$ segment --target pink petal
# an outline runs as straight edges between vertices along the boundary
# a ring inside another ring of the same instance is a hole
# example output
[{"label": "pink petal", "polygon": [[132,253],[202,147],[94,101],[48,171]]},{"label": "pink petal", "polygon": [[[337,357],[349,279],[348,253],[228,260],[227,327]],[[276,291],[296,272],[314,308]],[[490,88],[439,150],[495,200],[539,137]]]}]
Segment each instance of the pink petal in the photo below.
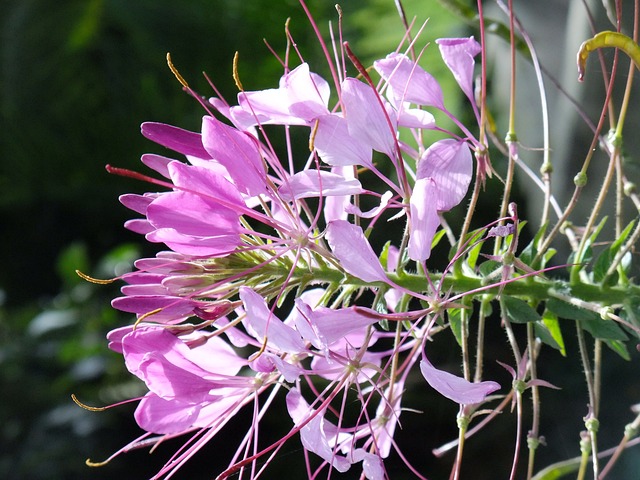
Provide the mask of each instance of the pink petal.
[{"label": "pink petal", "polygon": [[347,121],[343,118],[336,115],[325,115],[318,118],[318,125],[314,139],[314,146],[320,157],[327,164],[333,166],[350,166],[354,165],[372,167],[372,149],[369,144],[352,136],[349,132]]},{"label": "pink petal", "polygon": [[444,103],[442,91],[437,81],[428,73],[405,55],[397,53],[391,53],[385,59],[374,61],[374,67],[382,77],[388,82],[397,101],[404,102],[408,102],[420,105],[436,107],[440,109],[444,109]]},{"label": "pink petal", "polygon": [[158,197],[158,194],[147,194],[143,195],[133,194],[124,194],[119,197],[119,200],[123,205],[139,214],[145,215],[149,204],[156,198]]},{"label": "pink petal", "polygon": [[295,199],[324,196],[349,195],[353,195],[363,193],[363,189],[359,181],[355,179],[347,179],[338,174],[319,170],[305,170],[295,174],[284,182],[279,191],[282,198],[286,201],[290,201]]},{"label": "pink petal", "polygon": [[417,180],[429,177],[435,181],[436,189],[431,200],[436,202],[438,211],[448,211],[462,201],[466,193],[473,174],[473,162],[471,152],[466,142],[452,139],[446,139],[435,142],[427,149],[418,163],[417,174]]},{"label": "pink petal", "polygon": [[311,408],[302,397],[297,389],[292,389],[287,395],[286,401],[288,412],[296,424],[302,423],[311,415],[315,413],[314,417],[300,429],[300,435],[303,446],[309,451],[314,453],[329,463],[334,468],[340,472],[346,472],[351,466],[350,462],[345,458],[334,451],[333,447],[335,444],[336,436],[333,432],[337,429],[324,419],[323,412],[317,413]]},{"label": "pink petal", "polygon": [[209,158],[209,155],[202,145],[201,134],[192,132],[173,126],[160,123],[150,122],[142,123],[141,129],[143,136],[159,144],[185,155],[189,155],[201,158]]},{"label": "pink petal", "polygon": [[307,322],[314,326],[320,340],[327,346],[343,338],[353,331],[365,329],[379,320],[377,316],[364,314],[367,310],[361,307],[357,309],[354,307],[335,309],[320,307],[313,309],[299,299],[296,299],[296,306],[304,316]]},{"label": "pink petal", "polygon": [[386,275],[377,257],[365,237],[361,228],[346,221],[342,220],[336,220],[329,223],[326,233],[327,240],[330,245],[333,252],[340,262],[342,267],[350,274],[355,276],[367,282],[373,282],[380,281],[388,283]]},{"label": "pink petal", "polygon": [[447,66],[451,71],[460,87],[472,103],[475,103],[474,96],[473,87],[474,67],[475,63],[474,58],[481,50],[481,45],[472,37],[467,38],[445,38],[436,40],[440,50],[442,58]]},{"label": "pink petal", "polygon": [[433,129],[436,125],[435,118],[432,114],[424,110],[413,108],[414,109],[404,108],[404,104],[399,110],[398,121],[399,125],[410,128]]},{"label": "pink petal", "polygon": [[441,370],[437,369],[424,357],[420,364],[420,369],[424,377],[431,387],[447,398],[452,400],[457,403],[464,405],[468,405],[477,404],[483,402],[486,396],[501,388],[498,383],[491,381],[485,381],[477,383],[471,383],[463,378]]},{"label": "pink petal", "polygon": [[227,235],[203,236],[185,235],[172,228],[161,228],[146,234],[145,238],[150,242],[159,243],[163,243],[176,252],[183,254],[197,257],[208,256],[224,256],[233,252],[237,246],[241,243],[238,235]]},{"label": "pink petal", "polygon": [[265,123],[270,123],[290,125],[305,125],[317,117],[328,113],[327,107],[330,91],[327,82],[318,75],[309,71],[308,64],[304,63],[281,78],[279,88],[252,92],[243,92],[238,95],[238,103],[245,111],[269,119]]},{"label": "pink petal", "polygon": [[111,305],[115,308],[122,311],[143,315],[159,309],[159,311],[147,317],[147,321],[158,323],[178,323],[193,315],[193,310],[197,306],[197,302],[186,298],[163,295],[132,295],[134,296],[119,297],[112,300]]},{"label": "pink petal", "polygon": [[430,178],[423,178],[416,181],[410,200],[410,212],[411,216],[410,229],[410,236],[408,248],[409,257],[414,260],[419,261],[425,261],[430,257],[432,241],[440,222],[437,209],[437,188],[434,181]]},{"label": "pink petal", "polygon": [[347,121],[349,132],[355,138],[377,151],[384,153],[391,158],[396,158],[396,135],[397,127],[395,117],[390,107],[384,111],[380,103],[385,103],[374,89],[368,85],[353,78],[346,78],[342,83],[342,100],[345,111],[344,117]]},{"label": "pink petal", "polygon": [[206,198],[210,201],[228,208],[233,208],[244,209],[245,203],[238,190],[237,186],[228,181],[220,172],[214,169],[197,166],[193,166],[178,162],[171,162],[168,167],[171,178],[174,184],[181,190],[187,190],[194,194],[198,194]]},{"label": "pink petal", "polygon": [[164,434],[181,433],[186,431],[191,428],[196,419],[201,408],[201,405],[174,399],[168,400],[160,397],[152,393],[148,393],[140,402],[135,412],[134,416],[139,426],[146,431],[158,434]]},{"label": "pink petal", "polygon": [[232,210],[221,206],[205,197],[186,192],[172,192],[161,196],[153,201],[147,208],[147,219],[157,228],[172,228],[184,235],[205,236],[213,236],[239,234],[240,227],[238,219],[239,215]]},{"label": "pink petal", "polygon": [[148,167],[156,171],[162,175],[166,178],[169,178],[168,165],[171,162],[176,160],[162,156],[153,154],[144,154],[141,158],[142,163]]},{"label": "pink petal", "polygon": [[252,196],[266,193],[266,170],[254,138],[249,135],[223,123],[213,117],[204,116],[202,126],[202,142],[209,155],[220,163],[226,168],[234,183],[240,190]]},{"label": "pink petal", "polygon": [[[351,202],[351,195],[337,195],[337,196],[326,197],[323,212],[325,223],[340,219],[345,221],[348,217],[347,209]],[[333,166],[330,171],[345,178],[352,179],[354,178],[354,168],[352,167]]]},{"label": "pink petal", "polygon": [[256,339],[262,342],[264,338],[268,338],[268,345],[273,348],[282,352],[293,353],[298,353],[306,351],[305,346],[299,334],[292,328],[285,324],[270,311],[264,299],[254,291],[247,287],[240,287],[240,298],[244,305],[246,313],[246,321],[248,325],[256,334]]}]

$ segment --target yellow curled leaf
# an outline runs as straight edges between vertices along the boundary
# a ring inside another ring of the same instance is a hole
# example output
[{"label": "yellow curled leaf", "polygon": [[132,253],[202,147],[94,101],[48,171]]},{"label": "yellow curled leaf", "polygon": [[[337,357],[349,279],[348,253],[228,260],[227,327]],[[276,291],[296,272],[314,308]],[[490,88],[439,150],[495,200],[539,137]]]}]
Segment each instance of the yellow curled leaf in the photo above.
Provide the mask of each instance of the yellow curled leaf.
[{"label": "yellow curled leaf", "polygon": [[629,37],[621,33],[610,31],[604,31],[597,34],[593,37],[583,42],[579,49],[577,56],[577,60],[579,77],[579,81],[583,81],[586,63],[589,54],[596,49],[610,47],[618,48],[628,55],[634,63],[636,67],[640,69],[640,47]]}]

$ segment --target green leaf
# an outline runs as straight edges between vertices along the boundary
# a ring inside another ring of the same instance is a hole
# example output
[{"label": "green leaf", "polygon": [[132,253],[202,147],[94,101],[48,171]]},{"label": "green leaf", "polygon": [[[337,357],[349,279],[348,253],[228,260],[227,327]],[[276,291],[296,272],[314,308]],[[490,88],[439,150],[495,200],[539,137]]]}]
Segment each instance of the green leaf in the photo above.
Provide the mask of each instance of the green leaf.
[{"label": "green leaf", "polygon": [[557,480],[571,473],[578,471],[580,466],[580,457],[575,458],[559,462],[551,465],[538,472],[531,480]]},{"label": "green leaf", "polygon": [[435,248],[446,233],[444,229],[440,229],[442,230],[437,231],[432,240],[431,249]]},{"label": "green leaf", "polygon": [[607,248],[601,252],[594,263],[592,273],[592,278],[595,283],[601,283],[605,286],[614,286],[618,281],[618,274],[616,271],[605,280],[605,276],[615,256],[615,253],[611,251],[611,248]]},{"label": "green leaf", "polygon": [[605,216],[594,230],[585,243],[586,248],[587,247],[592,247],[593,245],[596,241],[606,222],[608,217]]},{"label": "green leaf", "polygon": [[543,323],[539,322],[534,322],[534,332],[537,338],[545,344],[557,350],[561,351],[560,345],[554,339],[550,332]]},{"label": "green leaf", "polygon": [[554,348],[558,349],[562,355],[566,357],[566,349],[557,316],[546,308],[542,316],[542,322],[539,328],[545,331],[550,335],[552,342],[547,342],[543,336],[540,336],[541,340]]},{"label": "green leaf", "polygon": [[623,341],[628,340],[628,336],[624,332],[613,320],[605,320],[599,317],[595,317],[597,318],[580,321],[580,325],[594,337],[603,340],[619,340]]},{"label": "green leaf", "polygon": [[467,263],[472,270],[476,268],[477,260],[483,245],[484,245],[484,242],[478,242],[474,247],[470,249],[467,255]]},{"label": "green leaf", "polygon": [[580,321],[591,320],[599,317],[593,312],[580,308],[555,298],[552,298],[546,302],[547,309],[555,314],[560,318],[569,319]]},{"label": "green leaf", "polygon": [[628,361],[632,360],[630,356],[626,346],[623,342],[616,340],[605,340],[605,343],[616,353],[625,360]]},{"label": "green leaf", "polygon": [[[636,296],[631,296],[625,300],[624,305],[619,315],[633,326],[640,327],[640,297]],[[625,330],[636,337],[640,336],[636,331],[625,326]]]},{"label": "green leaf", "polygon": [[[461,240],[454,244],[451,248],[449,252],[449,260],[453,260],[454,256],[458,252],[462,244],[466,248],[471,245],[473,245],[477,242],[484,236],[486,232],[486,228],[480,228],[482,229],[477,229],[470,232]],[[444,230],[440,231],[444,234]]]},{"label": "green leaf", "polygon": [[462,346],[462,308],[451,308],[447,310],[447,315],[450,327],[453,334],[458,344]]},{"label": "green leaf", "polygon": [[619,237],[612,243],[611,247],[611,251],[617,254],[623,244],[626,240],[628,236],[631,232],[635,224],[635,219],[629,223],[621,233]]},{"label": "green leaf", "polygon": [[381,253],[379,257],[380,262],[384,270],[386,271],[390,270],[387,265],[388,259],[388,254],[391,243],[390,241],[387,241],[384,245],[382,249]]},{"label": "green leaf", "polygon": [[502,267],[502,263],[499,262],[494,260],[487,260],[480,265],[478,269],[480,274],[485,277],[488,276],[496,270],[501,267]]},{"label": "green leaf", "polygon": [[501,301],[505,313],[511,322],[516,323],[525,323],[534,321],[540,321],[542,318],[535,309],[531,307],[528,303],[515,297],[503,295]]}]

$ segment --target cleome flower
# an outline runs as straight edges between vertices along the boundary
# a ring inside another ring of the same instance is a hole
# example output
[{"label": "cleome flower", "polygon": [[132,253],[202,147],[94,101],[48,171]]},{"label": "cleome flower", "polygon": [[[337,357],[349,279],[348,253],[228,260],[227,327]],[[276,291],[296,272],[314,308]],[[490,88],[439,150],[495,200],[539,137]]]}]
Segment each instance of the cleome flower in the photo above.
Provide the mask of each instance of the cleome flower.
[{"label": "cleome flower", "polygon": [[[446,111],[443,94],[436,80],[407,55],[397,52],[373,63],[380,80],[378,87],[341,71],[334,82],[335,106],[330,105],[331,86],[304,61],[291,70],[287,65],[277,88],[239,93],[236,106],[214,97],[207,102],[200,133],[158,123],[143,123],[141,134],[184,159],[148,154],[141,161],[161,178],[145,177],[162,191],[121,196],[119,201],[140,216],[127,222],[126,227],[169,249],[135,263],[137,270],[123,276],[122,296],[113,300],[113,308],[136,314],[136,324],[109,332],[110,349],[122,354],[127,369],[144,383],[149,392],[140,399],[134,418],[146,434],[122,450],[156,444],[167,438],[190,433],[191,438],[153,478],[169,477],[242,410],[253,408],[251,426],[221,479],[248,469],[252,478],[260,476],[259,458],[268,458],[296,434],[318,462],[307,457],[309,476],[324,468],[344,472],[360,463],[365,479],[388,479],[383,461],[396,446],[394,439],[407,377],[417,366],[434,323],[432,311],[412,300],[429,301],[437,293],[403,288],[394,281],[411,260],[424,271],[442,214],[462,202],[473,175],[472,151],[480,146],[465,126]],[[493,382],[475,386],[435,369],[425,358],[419,365],[424,377],[438,392],[459,402],[479,403],[499,386]],[[479,47],[474,39],[447,39],[438,42],[445,62],[468,96],[474,59]],[[291,129],[307,129],[311,153],[300,160],[290,150],[283,159],[273,148],[263,126],[280,125],[287,136]],[[260,422],[275,402],[284,402],[291,418],[290,432],[271,446],[258,445]],[[389,245],[380,253],[368,242],[370,232],[390,222],[406,235],[400,246]],[[461,136],[438,128],[430,109],[444,111],[460,126]],[[425,146],[422,131],[440,130],[450,137]],[[358,414],[348,425],[342,414],[354,405]],[[380,181],[363,186],[369,170]],[[362,198],[375,206],[366,212],[360,209]],[[386,330],[390,322],[397,324],[396,332]],[[111,169],[134,177],[142,175]]]}]

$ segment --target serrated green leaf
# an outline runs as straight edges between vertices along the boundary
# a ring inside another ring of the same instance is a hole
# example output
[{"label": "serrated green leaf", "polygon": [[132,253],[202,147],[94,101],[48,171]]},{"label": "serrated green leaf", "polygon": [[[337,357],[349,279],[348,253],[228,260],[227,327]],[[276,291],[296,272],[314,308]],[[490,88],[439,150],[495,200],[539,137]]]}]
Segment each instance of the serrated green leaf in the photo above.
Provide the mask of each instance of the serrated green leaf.
[{"label": "serrated green leaf", "polygon": [[560,318],[581,321],[594,319],[599,317],[595,313],[575,306],[555,298],[552,298],[546,302],[547,309],[555,314]]},{"label": "serrated green leaf", "polygon": [[580,325],[595,338],[606,340],[618,340],[623,341],[628,340],[628,336],[624,332],[613,320],[605,320],[599,317],[595,317],[597,318],[580,321]]},{"label": "serrated green leaf", "polygon": [[537,312],[537,311],[526,302],[518,298],[505,295],[503,295],[501,299],[501,303],[505,311],[504,312],[509,320],[514,323],[525,323],[535,321],[540,321],[542,317]]},{"label": "serrated green leaf", "polygon": [[[558,349],[562,355],[566,357],[566,349],[560,327],[560,324],[557,316],[553,313],[547,309],[544,312],[542,316],[542,325],[544,325],[544,329],[548,332],[556,346],[550,343],[548,344],[551,346]],[[544,340],[541,336],[541,340],[545,341]]]}]

